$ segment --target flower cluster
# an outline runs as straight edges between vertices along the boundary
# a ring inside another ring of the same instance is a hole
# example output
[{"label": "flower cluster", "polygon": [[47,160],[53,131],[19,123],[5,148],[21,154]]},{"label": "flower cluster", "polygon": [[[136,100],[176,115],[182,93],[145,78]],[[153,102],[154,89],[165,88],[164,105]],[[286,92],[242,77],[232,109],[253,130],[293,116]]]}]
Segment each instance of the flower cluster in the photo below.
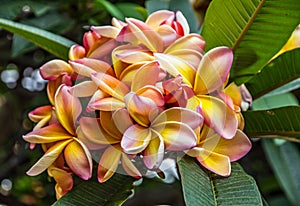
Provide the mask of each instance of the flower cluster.
[{"label": "flower cluster", "polygon": [[39,107],[29,113],[29,118],[36,123],[33,131],[23,136],[33,149],[36,144],[41,144],[45,153],[40,159],[27,173],[35,176],[46,170],[57,181],[56,190],[58,199],[73,187],[72,175],[74,174],[85,180],[91,178],[94,160],[98,162],[98,182],[105,182],[119,169],[136,178],[141,178],[145,169],[156,171],[165,157],[170,154],[186,154],[196,158],[200,164],[219,175],[226,176],[230,175],[230,163],[243,157],[251,148],[251,142],[242,131],[244,122],[241,114],[242,96],[241,89],[232,83],[227,85],[230,70],[233,59],[233,53],[228,47],[218,47],[204,53],[205,41],[199,34],[191,33],[187,22],[182,13],[163,10],[151,14],[145,22],[128,17],[124,22],[116,19],[112,19],[112,26],[92,26],[90,31],[84,33],[83,46],[77,45],[72,46],[69,52],[69,61],[55,60],[49,61],[40,68],[41,76],[48,81],[47,90],[50,105]]}]

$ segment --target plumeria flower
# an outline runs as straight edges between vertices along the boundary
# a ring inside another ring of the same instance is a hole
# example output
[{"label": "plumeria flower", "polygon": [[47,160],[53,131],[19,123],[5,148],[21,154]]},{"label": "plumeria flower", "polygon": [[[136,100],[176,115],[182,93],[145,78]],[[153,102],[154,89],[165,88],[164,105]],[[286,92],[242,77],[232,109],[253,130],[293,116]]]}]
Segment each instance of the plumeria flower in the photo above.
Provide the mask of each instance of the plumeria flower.
[{"label": "plumeria flower", "polygon": [[69,86],[61,85],[56,92],[54,104],[55,112],[58,122],[50,124],[49,125],[33,131],[23,136],[26,141],[37,144],[45,144],[47,149],[46,153],[44,155],[27,173],[29,175],[37,175],[45,170],[56,161],[63,152],[66,163],[75,174],[86,180],[90,178],[92,173],[92,161],[90,153],[87,147],[77,138],[75,126],[76,125],[76,121],[81,112],[81,106],[79,100],[71,95],[69,92]]},{"label": "plumeria flower", "polygon": [[83,141],[91,150],[95,150],[105,148],[103,153],[99,161],[98,168],[98,181],[102,183],[110,179],[117,169],[120,161],[121,161],[124,170],[130,175],[136,178],[141,178],[141,175],[139,171],[134,165],[127,154],[121,148],[120,144],[124,131],[133,124],[133,120],[129,117],[127,109],[120,109],[114,112],[100,112],[100,119],[88,117],[82,117],[80,120],[80,127],[81,133],[78,138]]},{"label": "plumeria flower", "polygon": [[62,155],[60,155],[54,163],[48,167],[47,171],[49,176],[52,177],[53,177],[56,182],[55,188],[56,194],[56,198],[59,199],[64,195],[70,190],[73,188],[73,179],[72,175],[73,175],[72,171],[64,165],[65,163]]},{"label": "plumeria flower", "polygon": [[229,176],[231,172],[231,168],[230,163],[231,162],[238,160],[248,153],[251,148],[251,142],[247,137],[241,130],[237,130],[237,131],[234,137],[230,139],[224,139],[217,133],[206,125],[204,125],[201,131],[200,135],[198,135],[198,140],[197,146],[185,152],[190,156],[195,157],[199,163],[209,170],[213,172],[222,176]]}]

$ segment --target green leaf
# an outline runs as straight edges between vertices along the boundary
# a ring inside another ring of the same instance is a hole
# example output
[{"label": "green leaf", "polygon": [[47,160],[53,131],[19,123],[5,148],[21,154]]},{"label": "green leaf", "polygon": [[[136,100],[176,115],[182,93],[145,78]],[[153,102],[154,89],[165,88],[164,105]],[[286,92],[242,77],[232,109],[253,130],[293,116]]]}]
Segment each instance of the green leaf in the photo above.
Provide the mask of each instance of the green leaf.
[{"label": "green leaf", "polygon": [[300,106],[287,106],[289,107],[284,107],[273,109],[258,111],[248,111],[243,113],[245,121],[245,126],[244,131],[249,137],[272,138],[278,138],[285,139],[291,141],[300,142]]},{"label": "green leaf", "polygon": [[[65,33],[66,32],[74,25],[75,21],[71,19],[66,15],[57,13],[58,12],[51,12],[47,14],[40,17],[35,18],[31,19],[26,19],[20,23],[40,28],[41,29],[49,31],[60,35]],[[12,46],[12,57],[15,57],[21,54],[32,50],[36,48],[33,44],[18,36],[19,35],[14,35]],[[68,24],[66,25],[65,21],[66,22],[67,20]],[[62,22],[61,19],[65,19]]]},{"label": "green leaf", "polygon": [[277,108],[287,106],[298,106],[299,104],[297,98],[291,93],[281,93],[283,94],[278,94],[270,96],[264,96],[253,101],[252,105],[252,109],[255,110],[265,110]]},{"label": "green leaf", "polygon": [[295,144],[290,142],[286,142],[279,146],[275,145],[273,141],[266,139],[262,139],[262,145],[264,150],[268,161],[275,175],[287,197],[290,202],[294,205],[298,205],[300,201],[300,181],[299,177],[300,169],[300,161],[299,163],[300,155],[299,150]]},{"label": "green leaf", "polygon": [[148,11],[150,14],[156,11],[161,10],[167,9],[168,10],[169,8],[170,0],[148,0],[145,2],[145,6]]},{"label": "green leaf", "polygon": [[124,20],[125,18],[121,11],[113,4],[108,1],[104,0],[95,0],[95,3],[101,6],[102,6],[108,11],[111,16],[115,17],[120,20]]},{"label": "green leaf", "polygon": [[[258,74],[253,77],[246,85],[248,89],[255,99],[267,93],[288,83],[300,77],[300,58],[299,60],[300,53],[300,49],[296,49],[291,51],[290,51],[283,54],[271,62]],[[300,86],[299,79],[297,82],[284,88],[288,89],[293,85],[292,89]]]},{"label": "green leaf", "polygon": [[33,43],[59,58],[66,60],[68,59],[68,52],[70,47],[76,43],[63,37],[54,34],[47,31],[30,26],[19,23],[14,22],[9,20],[0,18],[0,27],[11,32],[20,36]]},{"label": "green leaf", "polygon": [[232,163],[232,169],[231,174],[228,178],[221,177],[210,172],[206,171],[201,167],[197,163],[194,158],[188,157],[183,157],[178,163],[179,171],[181,176],[181,180],[182,184],[185,201],[187,206],[202,205],[208,206],[229,205],[247,205],[251,206],[256,205],[256,206],[263,205],[261,197],[255,181],[252,177],[245,173],[242,168],[238,163]]},{"label": "green leaf", "polygon": [[261,70],[268,62],[281,48],[299,23],[300,17],[300,7],[299,0],[225,0],[215,0],[211,2],[206,14],[202,34],[207,44],[207,50],[219,46],[227,46],[233,49],[234,53],[234,60],[231,72],[231,77],[238,85],[246,82],[255,74]]},{"label": "green leaf", "polygon": [[144,8],[137,4],[131,3],[116,3],[115,6],[121,11],[125,18],[126,17],[130,17],[138,19],[144,21],[147,17],[147,12]]},{"label": "green leaf", "polygon": [[53,206],[74,206],[72,205],[81,206],[91,205],[104,206],[114,206],[121,205],[132,193],[134,178],[124,175],[119,174],[115,174],[111,179],[104,183],[98,183],[97,180],[93,179],[87,181],[83,181],[82,183],[75,187],[59,200],[54,203]]},{"label": "green leaf", "polygon": [[189,0],[150,0],[146,1],[146,7],[150,14],[158,10],[167,9],[175,12],[179,10],[180,11],[181,11],[186,18],[190,27],[191,32],[197,33],[199,29],[198,28],[198,21],[197,19],[194,11]]}]

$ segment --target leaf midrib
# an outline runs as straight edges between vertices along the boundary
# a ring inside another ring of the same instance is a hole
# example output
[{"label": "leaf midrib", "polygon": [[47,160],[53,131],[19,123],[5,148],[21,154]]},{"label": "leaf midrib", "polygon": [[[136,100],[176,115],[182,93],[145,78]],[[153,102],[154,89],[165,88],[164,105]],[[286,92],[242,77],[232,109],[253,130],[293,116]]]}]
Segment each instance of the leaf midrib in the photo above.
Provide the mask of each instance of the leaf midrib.
[{"label": "leaf midrib", "polygon": [[239,45],[243,38],[246,34],[250,27],[253,23],[257,15],[261,10],[266,1],[267,0],[262,0],[258,5],[258,6],[255,10],[255,11],[250,18],[246,25],[243,29],[233,46],[232,45],[232,49],[234,52]]}]

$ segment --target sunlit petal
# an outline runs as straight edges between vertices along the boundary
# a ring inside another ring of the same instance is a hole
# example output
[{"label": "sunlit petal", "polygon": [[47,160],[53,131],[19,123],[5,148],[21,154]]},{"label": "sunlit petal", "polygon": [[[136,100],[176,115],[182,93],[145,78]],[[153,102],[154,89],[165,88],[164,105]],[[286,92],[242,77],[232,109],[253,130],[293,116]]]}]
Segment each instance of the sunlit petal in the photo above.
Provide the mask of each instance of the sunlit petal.
[{"label": "sunlit petal", "polygon": [[111,178],[117,169],[121,156],[122,152],[119,149],[112,146],[109,146],[103,153],[99,162],[98,169],[98,180],[101,184]]},{"label": "sunlit petal", "polygon": [[219,99],[215,97],[204,95],[199,95],[201,96],[197,96],[199,101],[200,101],[200,105],[199,105],[202,109],[203,114],[205,123],[223,137],[227,139],[228,139],[232,138],[235,134],[237,129],[238,123],[238,121],[235,112],[228,107],[224,102]]},{"label": "sunlit petal", "polygon": [[[155,85],[159,79],[159,75],[160,71],[159,64],[155,61],[148,63],[143,65],[136,73],[133,80],[131,87],[131,91],[135,92],[139,89],[145,86],[150,85]],[[149,78],[150,77],[152,78]]]},{"label": "sunlit petal", "polygon": [[180,151],[189,149],[197,145],[197,138],[195,133],[193,129],[187,125],[180,122],[170,121],[168,122],[164,122],[151,127],[152,128],[159,133],[160,133],[164,141],[166,150],[175,151]]},{"label": "sunlit petal", "polygon": [[[137,90],[136,93],[139,96],[151,99],[153,101],[154,101],[157,106],[163,106],[164,104],[164,98],[162,92],[156,87],[151,85],[147,85]],[[151,82],[150,80],[149,83]]]},{"label": "sunlit petal", "polygon": [[195,94],[206,94],[214,91],[217,89],[222,87],[223,83],[227,80],[232,63],[233,59],[233,53],[231,49],[227,47],[216,47],[216,48],[209,50],[203,57],[200,63],[196,74],[194,86],[194,90]]},{"label": "sunlit petal", "polygon": [[156,124],[159,124],[165,122],[173,121],[182,123],[187,125],[193,129],[195,129],[200,126],[203,122],[203,117],[198,113],[194,111],[188,109],[186,108],[174,107],[166,110],[165,110],[156,117],[152,122],[152,126],[155,127]]},{"label": "sunlit petal", "polygon": [[75,135],[75,123],[80,114],[82,110],[81,104],[78,98],[71,95],[69,91],[70,87],[63,85],[61,85],[56,93],[55,98],[55,109],[57,117],[59,121],[63,126],[70,134]]},{"label": "sunlit petal", "polygon": [[215,173],[226,177],[230,175],[231,171],[230,159],[227,156],[212,152],[204,150],[203,151],[197,158],[198,161],[205,167],[209,170],[214,172]]},{"label": "sunlit petal", "polygon": [[179,58],[184,61],[189,63],[196,72],[196,70],[203,56],[199,51],[191,49],[181,49],[179,50],[171,50],[167,53],[170,55],[175,56],[178,58]]},{"label": "sunlit petal", "polygon": [[[106,147],[108,145],[106,144],[100,144],[98,141],[98,139],[96,140],[97,142],[94,142],[93,139],[91,139],[85,135],[84,134],[82,131],[80,126],[78,126],[76,130],[77,136],[78,139],[90,150],[100,150]],[[95,134],[94,136],[96,136]]]},{"label": "sunlit petal", "polygon": [[133,177],[138,179],[141,178],[142,178],[142,176],[138,169],[137,169],[133,163],[128,157],[125,153],[122,153],[122,165],[123,169],[127,172],[126,173]]},{"label": "sunlit petal", "polygon": [[91,143],[98,144],[114,144],[120,142],[120,140],[118,139],[113,138],[113,137],[105,132],[100,124],[100,123],[99,119],[88,117],[81,117],[79,123],[80,121],[80,127],[82,132],[85,136]]},{"label": "sunlit petal", "polygon": [[200,35],[196,34],[189,34],[185,36],[178,39],[167,48],[165,48],[167,49],[163,52],[168,54],[175,51],[179,51],[183,49],[188,49],[197,51],[201,53],[204,51],[205,47],[205,42],[203,38]]},{"label": "sunlit petal", "polygon": [[108,94],[120,100],[123,100],[125,95],[129,92],[129,90],[127,86],[122,82],[115,78],[109,75],[101,73],[93,73],[91,77],[94,82],[99,86],[99,88]]},{"label": "sunlit petal", "polygon": [[106,132],[107,133],[111,136],[116,139],[120,139],[120,141],[123,134],[122,134],[118,129],[115,124],[115,121],[123,121],[119,119],[120,120],[114,119],[112,115],[113,113],[109,111],[100,111],[100,123],[102,127]]},{"label": "sunlit petal", "polygon": [[84,81],[77,84],[70,88],[69,93],[70,91],[70,94],[76,97],[87,97],[91,96],[97,91],[98,87],[93,81]]},{"label": "sunlit petal", "polygon": [[87,109],[89,111],[93,111],[97,110],[104,111],[113,111],[124,108],[125,107],[125,103],[124,102],[117,99],[113,97],[107,97],[105,98],[91,102],[88,104]]},{"label": "sunlit petal", "polygon": [[240,130],[237,130],[237,132],[235,136],[231,139],[226,139],[222,138],[216,134],[216,135],[209,137],[200,145],[207,150],[224,155],[228,156],[230,159],[230,161],[235,161],[241,158],[249,152],[251,148],[251,143],[247,136]]},{"label": "sunlit petal", "polygon": [[128,128],[134,124],[133,120],[130,117],[128,110],[124,109],[119,109],[114,112],[112,116],[114,123],[118,130],[123,134]]},{"label": "sunlit petal", "polygon": [[146,167],[150,169],[158,169],[163,159],[164,155],[164,143],[162,138],[160,134],[157,133],[157,137],[153,138],[143,152],[143,160]]},{"label": "sunlit petal", "polygon": [[133,63],[144,61],[153,61],[154,59],[151,52],[142,48],[139,50],[128,50],[121,53],[116,54],[116,57],[122,61],[126,63],[132,64]]},{"label": "sunlit petal", "polygon": [[79,45],[75,45],[71,46],[71,47],[69,51],[68,56],[70,60],[75,60],[80,59],[84,57],[85,57],[86,53],[86,51],[84,47]]},{"label": "sunlit petal", "polygon": [[70,140],[62,141],[58,142],[49,148],[45,154],[28,170],[26,174],[31,176],[35,176],[38,175],[44,171],[57,159],[64,149],[69,143],[73,141],[71,138]]},{"label": "sunlit petal", "polygon": [[75,141],[70,142],[66,147],[64,151],[64,153],[65,159],[67,164],[73,172],[81,178],[85,180],[87,180],[91,178],[92,174],[92,158],[90,153],[87,147],[77,139],[74,138]]},{"label": "sunlit petal", "polygon": [[156,31],[157,31],[157,32],[160,36],[163,41],[164,45],[164,47],[166,47],[173,43],[179,36],[175,30],[169,25],[164,24],[160,26],[159,26]]},{"label": "sunlit petal", "polygon": [[121,146],[126,153],[129,154],[136,154],[143,151],[148,145],[152,135],[150,130],[139,125],[133,125],[127,129],[124,134],[121,141]]},{"label": "sunlit petal", "polygon": [[75,72],[81,75],[88,77],[90,77],[91,74],[96,72],[100,72],[108,74],[112,76],[114,76],[114,74],[113,70],[109,64],[103,61],[95,59],[87,58],[83,58],[75,61],[69,61],[70,65],[71,65]]},{"label": "sunlit petal", "polygon": [[97,33],[101,36],[107,37],[110,38],[116,38],[120,31],[120,28],[115,27],[111,26],[91,26],[91,30]]},{"label": "sunlit petal", "polygon": [[136,19],[131,18],[127,18],[126,21],[127,22],[129,27],[132,32],[141,42],[143,44],[152,51],[157,52],[161,52],[163,49],[163,44],[162,40],[158,34],[157,33],[157,32],[150,28],[148,25],[141,21]]},{"label": "sunlit petal", "polygon": [[72,67],[69,64],[64,61],[55,59],[56,60],[52,60],[44,64],[40,69],[41,76],[45,79],[50,80],[54,80],[63,74],[70,74],[70,76],[73,72],[73,71]]},{"label": "sunlit petal", "polygon": [[168,22],[173,21],[175,16],[174,12],[166,10],[158,10],[160,11],[156,11],[149,15],[145,23],[152,28],[156,29],[156,28],[160,26],[165,22],[167,21]]},{"label": "sunlit petal", "polygon": [[132,92],[129,92],[125,97],[125,103],[126,107],[128,110],[131,117],[139,124],[146,127],[150,124],[149,115],[151,111],[157,108],[157,106],[155,102],[151,99],[147,97],[140,96]]},{"label": "sunlit petal", "polygon": [[23,139],[27,141],[27,142],[40,144],[41,143],[49,143],[58,141],[63,140],[71,139],[72,137],[72,135],[65,130],[60,124],[51,124],[51,125],[40,128],[29,133],[23,136]]},{"label": "sunlit petal", "polygon": [[46,122],[48,122],[50,120],[52,112],[52,107],[51,105],[47,105],[45,106],[41,106],[36,108],[30,112],[29,112],[28,116],[31,121],[35,122],[39,122],[43,120]]},{"label": "sunlit petal", "polygon": [[68,86],[72,86],[72,81],[70,76],[68,75],[61,75],[63,76],[59,76],[56,80],[50,81],[48,81],[47,88],[47,92],[48,98],[51,104],[54,105],[54,99],[57,89],[63,84]]},{"label": "sunlit petal", "polygon": [[183,82],[189,85],[190,86],[194,84],[195,71],[192,66],[188,63],[174,56],[166,54],[158,53],[154,53],[154,55],[156,59],[159,63],[162,68],[174,77],[178,76],[176,75],[181,75],[183,78]]}]

